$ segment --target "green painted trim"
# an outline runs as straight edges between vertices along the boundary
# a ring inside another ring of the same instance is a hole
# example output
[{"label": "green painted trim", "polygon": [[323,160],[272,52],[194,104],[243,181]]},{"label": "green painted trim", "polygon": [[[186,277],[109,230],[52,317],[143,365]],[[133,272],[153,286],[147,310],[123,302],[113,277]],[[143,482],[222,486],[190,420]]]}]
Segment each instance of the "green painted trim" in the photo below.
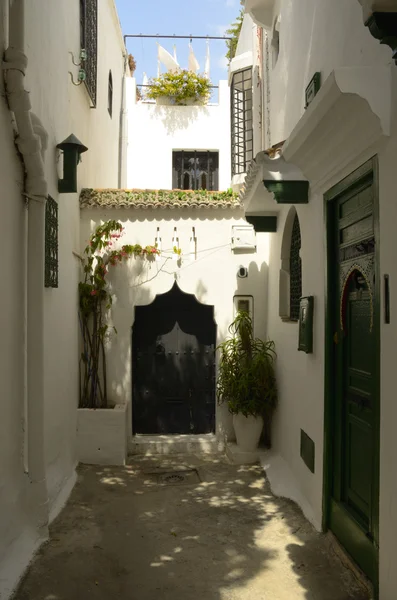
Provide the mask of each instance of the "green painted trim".
[{"label": "green painted trim", "polygon": [[363,571],[370,579],[376,588],[375,583],[378,577],[377,568],[373,566],[377,564],[377,554],[376,549],[370,539],[362,536],[362,530],[359,524],[352,519],[351,514],[346,511],[342,505],[330,499],[330,518],[336,525],[332,531],[345,550],[347,545],[355,546],[355,556],[351,556],[353,560]]},{"label": "green painted trim", "polygon": [[298,351],[302,351],[308,354],[313,352],[313,324],[314,302],[314,296],[309,296],[300,298],[299,317],[299,328],[298,347]]},{"label": "green painted trim", "polygon": [[[372,523],[375,546],[371,544],[374,549],[379,547],[379,471],[380,467],[379,454],[380,432],[380,289],[380,270],[379,243],[380,239],[379,218],[379,186],[378,163],[377,157],[373,157],[324,194],[324,241],[327,264],[325,272],[325,346],[324,409],[324,444],[323,467],[323,530],[328,530],[332,515],[336,513],[331,502],[331,480],[333,473],[333,461],[332,444],[334,425],[333,405],[335,390],[335,383],[333,375],[334,350],[333,337],[333,320],[335,305],[333,294],[334,271],[336,267],[333,255],[336,241],[333,237],[334,233],[334,228],[332,208],[332,201],[349,188],[354,188],[355,184],[360,187],[369,177],[373,179],[374,198],[373,203],[375,250],[376,280],[375,281],[376,299],[374,307],[374,330],[376,342],[377,357],[376,372],[379,394],[378,410],[375,421],[377,434],[376,445],[378,455],[377,468],[374,479],[375,504],[375,517]],[[379,589],[378,572],[375,573],[368,569],[373,578],[375,596],[374,600],[378,600]]]},{"label": "green painted trim", "polygon": [[318,92],[321,86],[321,72],[316,72],[310,81],[305,91],[305,108],[306,110]]},{"label": "green painted trim", "polygon": [[375,416],[376,435],[376,447],[378,450],[378,459],[376,462],[376,471],[374,475],[376,483],[376,493],[372,501],[375,508],[376,519],[372,523],[374,534],[374,541],[379,549],[379,507],[380,485],[380,421],[381,399],[381,333],[381,284],[380,255],[379,251],[380,243],[379,195],[379,171],[378,158],[374,157],[372,160],[373,169],[374,191],[373,207],[375,247],[375,271],[376,275],[375,282],[374,328],[376,348],[376,373],[378,384],[379,399],[378,410]]},{"label": "green painted trim", "polygon": [[259,233],[260,232],[277,232],[277,216],[263,216],[249,215],[245,215],[245,218],[248,223],[254,226],[255,232]]},{"label": "green painted trim", "polygon": [[274,195],[275,200],[279,204],[304,204],[308,203],[309,181],[285,181],[263,180],[264,185],[267,190]]}]

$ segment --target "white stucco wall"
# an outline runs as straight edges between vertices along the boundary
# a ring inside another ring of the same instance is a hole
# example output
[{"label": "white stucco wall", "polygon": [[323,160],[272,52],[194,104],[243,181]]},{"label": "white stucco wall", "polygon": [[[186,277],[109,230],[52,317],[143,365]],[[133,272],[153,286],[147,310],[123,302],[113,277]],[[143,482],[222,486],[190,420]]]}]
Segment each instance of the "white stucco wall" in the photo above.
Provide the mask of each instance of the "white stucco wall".
[{"label": "white stucco wall", "polygon": [[[278,288],[282,238],[289,207],[278,206],[278,232],[270,238],[268,335],[275,340],[278,353],[279,406],[274,423],[274,451],[282,458],[292,475],[291,495],[299,500],[307,515],[318,528],[322,524],[324,421],[324,387],[325,267],[323,193],[375,154],[379,161],[380,257],[380,280],[382,285],[384,272],[389,274],[391,283],[391,310],[397,309],[393,283],[397,276],[394,247],[396,211],[394,196],[396,137],[396,115],[395,106],[397,71],[393,65],[394,92],[390,99],[394,126],[390,140],[366,148],[366,139],[358,152],[346,154],[346,160],[338,163],[338,149],[333,140],[340,136],[341,149],[355,146],[349,136],[359,118],[357,105],[352,102],[350,115],[339,122],[337,109],[333,109],[333,124],[319,149],[328,144],[330,148],[329,165],[312,156],[309,204],[297,206],[302,236],[301,256],[302,260],[303,295],[315,295],[314,326],[314,350],[312,356],[297,352],[298,324],[282,322],[279,316]],[[357,0],[304,0],[298,3],[291,0],[282,0],[275,4],[273,21],[280,15],[280,55],[270,77],[270,135],[272,145],[288,138],[303,115],[305,89],[315,72],[320,71],[323,83],[334,69],[342,67],[392,66],[391,48],[380,45],[363,24],[362,8]],[[397,494],[397,477],[390,457],[397,454],[397,446],[394,431],[395,415],[394,382],[395,327],[385,324],[381,307],[381,369],[380,546],[380,600],[391,600],[396,597],[397,575],[391,564],[395,553],[394,543],[397,533],[397,523],[392,510]],[[316,443],[316,463],[314,476],[305,466],[299,455],[299,435],[302,427]],[[369,78],[363,88],[369,90],[377,85]],[[298,161],[305,162],[305,157],[296,156]]]},{"label": "white stucco wall", "polygon": [[172,150],[210,150],[219,152],[219,190],[227,190],[230,186],[230,92],[226,81],[219,81],[219,103],[202,106],[161,106],[154,103],[136,102],[136,83],[134,78],[126,79],[127,86],[127,102],[128,142],[126,188],[143,189],[172,189]]},{"label": "white stucco wall", "polygon": [[[15,148],[10,114],[4,97],[3,78],[0,78],[0,177],[2,192],[1,209],[2,248],[4,258],[3,275],[7,285],[1,299],[2,329],[1,363],[2,379],[0,434],[0,597],[6,599],[45,532],[46,521],[54,517],[63,505],[75,481],[75,464],[76,409],[78,400],[78,351],[77,284],[80,276],[78,260],[71,252],[79,249],[79,213],[78,194],[58,195],[57,182],[62,170],[57,144],[73,133],[89,148],[78,168],[78,187],[118,187],[119,124],[123,65],[123,41],[113,0],[99,1],[98,30],[98,100],[96,109],[91,109],[85,86],[72,86],[68,70],[72,71],[76,79],[78,68],[72,65],[70,51],[78,58],[80,47],[79,3],[66,0],[36,0],[26,3],[26,37],[25,52],[29,60],[25,83],[30,95],[33,110],[41,120],[49,135],[45,166],[49,193],[59,204],[59,288],[45,290],[45,370],[44,374],[45,432],[45,462],[48,503],[41,511],[25,470],[29,461],[26,452],[26,411],[24,404],[25,365],[24,360],[25,327],[24,306],[26,257],[25,228],[27,213],[21,193],[23,186],[23,173]],[[0,3],[0,47],[3,53],[8,44],[5,1]],[[107,104],[109,68],[113,75],[113,119],[108,115]]]},{"label": "white stucco wall", "polygon": [[[280,16],[280,51],[278,60],[270,74],[271,112],[271,145],[279,143],[287,138],[300,118],[304,114],[305,90],[315,72],[320,72],[323,83],[334,68],[345,66],[369,66],[391,64],[391,55],[390,48],[382,46],[371,35],[368,29],[363,25],[362,8],[356,0],[303,0],[297,3],[292,0],[283,0],[275,4],[274,20]],[[272,36],[270,32],[270,45]]]},{"label": "white stucco wall", "polygon": [[[134,319],[134,306],[150,304],[157,294],[164,293],[171,289],[176,277],[182,291],[195,295],[200,302],[214,306],[214,313],[217,326],[217,344],[227,336],[227,329],[234,316],[233,296],[238,295],[254,295],[254,326],[256,336],[266,337],[266,317],[268,234],[256,234],[257,252],[235,254],[231,249],[232,225],[245,224],[241,209],[212,209],[194,210],[186,208],[172,210],[157,210],[115,209],[104,211],[97,209],[86,209],[82,211],[81,246],[85,247],[90,234],[100,223],[109,219],[119,219],[125,228],[125,234],[119,243],[154,244],[157,228],[159,226],[165,258],[157,262],[146,264],[140,259],[131,259],[128,263],[113,269],[110,278],[115,294],[112,310],[112,321],[118,333],[111,338],[107,353],[109,398],[115,403],[131,402],[132,383],[131,374],[131,329]],[[217,431],[232,436],[230,416],[222,406],[217,415]],[[182,253],[182,266],[178,266],[177,261],[166,258],[172,255],[172,238],[176,226]],[[197,242],[197,260],[189,261],[191,227],[195,227]],[[248,268],[248,278],[237,278],[237,272],[240,265]],[[164,269],[156,275],[160,268]]]}]

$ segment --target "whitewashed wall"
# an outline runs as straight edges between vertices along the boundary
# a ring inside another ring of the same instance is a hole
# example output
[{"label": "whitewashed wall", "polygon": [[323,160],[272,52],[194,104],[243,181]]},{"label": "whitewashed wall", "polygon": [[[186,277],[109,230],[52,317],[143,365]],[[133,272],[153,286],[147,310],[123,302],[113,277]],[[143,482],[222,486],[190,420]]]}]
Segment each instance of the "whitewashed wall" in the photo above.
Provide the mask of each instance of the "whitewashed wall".
[{"label": "whitewashed wall", "polygon": [[[68,71],[72,71],[76,79],[78,68],[72,65],[70,51],[74,53],[77,61],[80,49],[79,3],[68,0],[36,0],[26,3],[26,53],[29,61],[26,77],[26,88],[30,93],[33,110],[41,120],[49,135],[49,144],[45,165],[50,194],[59,204],[59,289],[45,289],[45,459],[48,505],[40,507],[29,484],[29,477],[24,468],[28,462],[24,440],[26,425],[26,411],[24,407],[24,384],[25,380],[24,345],[25,336],[24,307],[26,255],[25,244],[26,211],[22,197],[23,177],[21,165],[16,153],[10,113],[4,98],[3,77],[0,78],[0,174],[1,188],[0,219],[3,266],[3,281],[7,282],[6,291],[1,295],[0,306],[2,318],[1,375],[2,383],[0,433],[0,597],[6,598],[31,557],[33,550],[45,534],[46,520],[55,516],[66,499],[74,483],[76,459],[75,450],[76,410],[78,399],[78,352],[77,285],[80,273],[78,261],[71,251],[79,251],[79,213],[78,194],[58,195],[57,180],[61,170],[61,162],[55,146],[73,132],[89,149],[78,168],[79,187],[118,187],[119,124],[123,65],[123,41],[113,0],[99,1],[98,34],[98,100],[96,109],[91,109],[85,86],[76,87],[72,85]],[[6,0],[0,3],[0,46],[3,53],[7,45]],[[108,70],[112,69],[114,94],[112,120],[107,111]]]},{"label": "whitewashed wall", "polygon": [[[139,259],[131,259],[127,264],[113,268],[110,280],[114,285],[115,296],[112,309],[112,321],[119,333],[111,338],[107,353],[108,375],[108,391],[110,399],[117,404],[131,401],[132,384],[131,373],[131,329],[134,319],[134,306],[150,304],[156,295],[170,290],[176,278],[181,289],[185,292],[195,295],[200,302],[214,306],[217,326],[217,344],[227,336],[227,329],[234,316],[233,299],[234,295],[254,295],[254,326],[256,336],[266,337],[266,308],[269,234],[257,234],[257,252],[235,254],[231,249],[232,225],[245,224],[241,209],[205,209],[195,210],[186,208],[173,210],[149,209],[145,210],[127,209],[112,210],[86,209],[82,211],[81,240],[82,249],[86,245],[89,236],[96,226],[109,219],[119,219],[126,229],[120,243],[154,244],[158,226],[162,240],[162,251],[171,257],[173,231],[176,226],[182,253],[182,266],[178,266],[177,261],[164,257],[161,261],[148,264]],[[219,410],[217,418],[217,430],[230,436],[232,432],[227,410]],[[191,228],[195,227],[197,241],[197,260],[189,260]],[[241,265],[248,269],[248,278],[237,278],[237,272]],[[164,271],[154,276],[162,266]]]},{"label": "whitewashed wall", "polygon": [[[278,285],[281,262],[281,244],[288,207],[279,207],[278,233],[270,238],[268,335],[276,341],[278,355],[279,407],[274,424],[274,440],[275,452],[291,475],[287,489],[304,509],[306,514],[319,529],[322,521],[324,398],[324,333],[325,325],[324,270],[326,261],[324,243],[323,194],[332,186],[378,152],[379,162],[380,244],[380,279],[385,272],[391,276],[391,311],[397,311],[397,299],[393,282],[397,277],[394,224],[396,219],[395,187],[396,113],[394,108],[393,118],[394,128],[389,142],[362,151],[361,155],[353,155],[324,183],[329,168],[337,162],[337,147],[325,169],[310,180],[312,192],[307,206],[297,206],[302,236],[302,249],[303,295],[315,295],[314,352],[310,356],[296,351],[298,331],[297,324],[282,322],[278,315]],[[280,16],[280,51],[278,60],[270,74],[270,136],[272,145],[287,139],[304,113],[304,98],[305,88],[316,71],[321,72],[323,83],[331,72],[339,67],[392,66],[391,50],[373,38],[363,23],[362,8],[357,0],[281,0],[276,2],[273,21]],[[380,600],[394,600],[397,587],[397,572],[392,566],[397,532],[397,519],[392,509],[397,499],[397,475],[390,457],[397,455],[397,446],[394,428],[396,418],[395,387],[395,356],[396,336],[394,325],[384,325],[381,311],[381,433],[380,521]],[[299,456],[299,431],[302,427],[316,443],[315,475],[310,473]],[[392,69],[394,88],[391,103],[395,108],[397,72],[394,65]],[[335,126],[343,135],[344,125],[335,118]],[[369,90],[374,84],[369,78],[366,84]],[[358,115],[351,113],[351,123]]]},{"label": "whitewashed wall", "polygon": [[128,145],[126,187],[141,189],[172,189],[172,150],[211,150],[219,152],[219,190],[225,190],[230,187],[230,92],[226,81],[219,81],[219,103],[202,106],[162,106],[152,103],[136,102],[136,83],[134,78],[126,79],[127,86],[127,101]]}]

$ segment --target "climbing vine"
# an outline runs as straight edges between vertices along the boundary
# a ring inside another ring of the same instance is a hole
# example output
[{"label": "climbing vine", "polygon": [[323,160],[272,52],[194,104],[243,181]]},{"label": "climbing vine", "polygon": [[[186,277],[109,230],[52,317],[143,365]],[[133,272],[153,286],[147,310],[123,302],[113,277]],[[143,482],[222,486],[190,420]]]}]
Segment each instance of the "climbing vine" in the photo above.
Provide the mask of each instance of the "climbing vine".
[{"label": "climbing vine", "polygon": [[[106,365],[105,342],[110,333],[107,321],[107,316],[112,304],[112,295],[108,284],[107,277],[110,270],[132,257],[140,257],[146,260],[152,260],[161,252],[154,246],[146,246],[125,244],[119,250],[113,247],[122,236],[124,229],[121,223],[115,220],[110,220],[98,227],[91,236],[85,249],[83,262],[84,280],[79,283],[79,318],[82,337],[82,346],[80,376],[80,407],[89,408],[106,408],[108,404],[107,399],[107,388]],[[114,333],[118,333],[113,326]]]}]

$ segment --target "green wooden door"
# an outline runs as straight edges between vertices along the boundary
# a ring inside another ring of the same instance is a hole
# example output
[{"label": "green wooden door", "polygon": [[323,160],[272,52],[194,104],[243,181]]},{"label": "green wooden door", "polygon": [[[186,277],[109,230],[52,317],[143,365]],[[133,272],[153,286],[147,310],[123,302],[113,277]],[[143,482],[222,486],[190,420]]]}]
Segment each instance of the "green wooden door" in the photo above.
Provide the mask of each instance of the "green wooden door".
[{"label": "green wooden door", "polygon": [[329,447],[328,525],[342,544],[372,581],[376,584],[378,569],[379,419],[379,364],[378,292],[375,231],[376,219],[375,186],[372,163],[368,163],[328,193],[328,256],[329,336],[328,392],[329,416],[328,431]]}]

